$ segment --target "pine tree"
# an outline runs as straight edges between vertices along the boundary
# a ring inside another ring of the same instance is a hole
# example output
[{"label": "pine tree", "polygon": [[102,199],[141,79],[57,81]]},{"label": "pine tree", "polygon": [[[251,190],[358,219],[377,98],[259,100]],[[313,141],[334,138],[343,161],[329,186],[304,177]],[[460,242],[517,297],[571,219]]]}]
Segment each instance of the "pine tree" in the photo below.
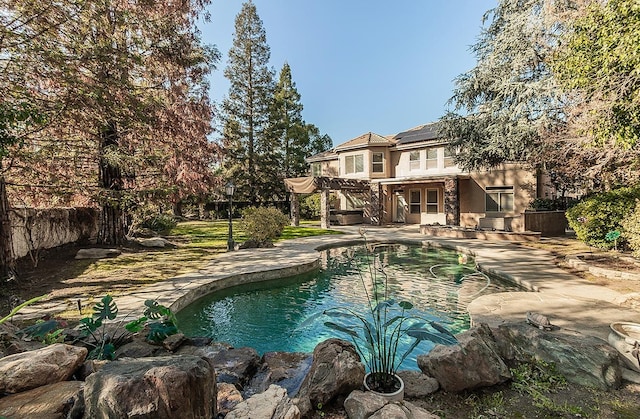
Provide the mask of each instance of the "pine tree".
[{"label": "pine tree", "polygon": [[275,138],[268,133],[270,113],[274,95],[274,71],[268,67],[270,52],[262,22],[253,3],[249,1],[244,3],[240,12],[236,17],[234,39],[229,54],[228,64],[223,73],[230,83],[228,95],[222,102],[223,117],[223,145],[225,152],[223,164],[228,178],[233,180],[238,190],[237,199],[246,200],[255,205],[262,200],[268,200],[272,194],[268,184],[271,176],[260,169],[273,166],[278,145]]}]

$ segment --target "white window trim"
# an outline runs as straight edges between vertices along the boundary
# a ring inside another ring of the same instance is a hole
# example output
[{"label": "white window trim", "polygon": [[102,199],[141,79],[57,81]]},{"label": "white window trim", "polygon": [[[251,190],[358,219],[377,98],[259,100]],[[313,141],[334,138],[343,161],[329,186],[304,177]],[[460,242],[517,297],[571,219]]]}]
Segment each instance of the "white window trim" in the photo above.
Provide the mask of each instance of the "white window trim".
[{"label": "white window trim", "polygon": [[[344,165],[344,174],[355,174],[364,173],[364,154],[360,153],[361,154],[354,154],[345,156],[344,159],[345,164]],[[353,170],[354,171],[350,172],[347,170],[347,160],[351,158],[352,160],[353,158]],[[358,171],[357,172],[356,158],[358,158],[359,156],[362,160],[362,170]]]},{"label": "white window trim", "polygon": [[[409,171],[416,171],[420,170],[421,162],[420,164],[421,159],[420,155],[420,151],[410,151],[409,154]],[[417,159],[413,160],[411,156],[415,153],[417,153]],[[418,167],[413,167],[414,162],[415,164],[416,162]]]},{"label": "white window trim", "polygon": [[[485,213],[503,213],[512,212],[515,208],[515,201],[514,186],[486,186],[485,189]],[[498,195],[497,203],[499,208],[496,210],[489,210],[487,207],[487,199],[490,194],[495,194],[496,192]],[[501,197],[502,194],[512,195],[512,208],[508,209],[502,208],[501,203],[502,200]]]},{"label": "white window trim", "polygon": [[[440,213],[440,193],[439,189],[435,188],[428,188],[425,192],[425,203],[426,207],[425,209],[427,214],[436,214]],[[435,191],[436,193],[436,202],[429,202],[428,199],[430,190],[431,191]],[[429,211],[429,207],[435,205],[436,209],[436,213],[430,213]]]}]

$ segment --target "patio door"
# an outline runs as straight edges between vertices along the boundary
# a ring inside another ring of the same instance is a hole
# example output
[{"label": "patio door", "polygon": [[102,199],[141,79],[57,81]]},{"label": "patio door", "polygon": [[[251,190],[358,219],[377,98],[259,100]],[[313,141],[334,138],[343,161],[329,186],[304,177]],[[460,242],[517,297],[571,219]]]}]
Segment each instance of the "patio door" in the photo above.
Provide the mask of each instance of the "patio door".
[{"label": "patio door", "polygon": [[396,193],[394,196],[395,204],[394,218],[394,222],[401,223],[406,223],[406,216],[407,204],[404,195],[400,193]]}]

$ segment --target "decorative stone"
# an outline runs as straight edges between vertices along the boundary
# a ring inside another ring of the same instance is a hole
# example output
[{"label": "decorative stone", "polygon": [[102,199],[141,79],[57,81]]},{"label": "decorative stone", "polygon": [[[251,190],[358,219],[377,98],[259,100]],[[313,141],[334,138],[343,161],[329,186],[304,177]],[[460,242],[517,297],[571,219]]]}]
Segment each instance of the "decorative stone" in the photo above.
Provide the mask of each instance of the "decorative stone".
[{"label": "decorative stone", "polygon": [[419,368],[426,374],[435,378],[443,390],[450,392],[458,392],[468,389],[491,386],[502,383],[511,378],[511,374],[508,367],[502,360],[496,343],[488,326],[480,325],[456,336],[459,344],[453,345],[437,345],[426,355],[419,355],[417,359]]},{"label": "decorative stone", "polygon": [[222,350],[215,354],[211,359],[217,373],[217,382],[233,384],[242,387],[244,387],[259,368],[260,357],[255,349],[247,347],[235,348],[227,350]]},{"label": "decorative stone", "polygon": [[398,374],[404,382],[405,388],[405,398],[422,398],[434,393],[439,389],[439,382],[434,378],[417,371],[399,371]]},{"label": "decorative stone", "polygon": [[162,345],[167,351],[174,352],[183,344],[187,341],[187,339],[184,334],[180,333],[172,335],[163,340]]},{"label": "decorative stone", "polygon": [[152,357],[158,355],[158,353],[162,348],[139,339],[137,339],[129,343],[125,344],[117,349],[116,350],[114,355],[115,359],[128,358],[139,358]]},{"label": "decorative stone", "polygon": [[0,392],[17,393],[49,384],[68,380],[85,359],[88,353],[87,349],[58,343],[37,350],[11,355],[0,359]]},{"label": "decorative stone", "polygon": [[116,257],[121,254],[121,251],[117,249],[97,248],[91,248],[87,249],[81,249],[76,253],[75,259],[98,259]]},{"label": "decorative stone", "polygon": [[224,383],[218,383],[217,386],[217,409],[218,415],[222,415],[224,417],[240,403],[244,400],[240,391],[236,389],[235,385]]},{"label": "decorative stone", "polygon": [[565,377],[569,382],[585,386],[603,389],[611,389],[618,388],[621,383],[621,375],[620,364],[617,351],[603,340],[596,337],[583,335],[577,332],[563,331],[541,331],[522,322],[515,322],[502,325],[493,329],[493,335],[499,348],[501,356],[506,362],[529,362],[533,359],[541,360],[555,365],[557,371]]},{"label": "decorative stone", "polygon": [[243,391],[244,397],[249,397],[257,393],[265,391],[271,384],[275,384],[286,389],[290,397],[296,396],[302,383],[310,368],[313,360],[313,355],[306,353],[268,352],[263,355],[260,368]]},{"label": "decorative stone", "polygon": [[354,390],[347,398],[344,403],[344,407],[349,419],[365,419],[369,418],[376,419],[438,419],[438,417],[425,410],[406,401],[390,401],[381,396],[371,392],[365,392],[358,390]]},{"label": "decorative stone", "polygon": [[78,369],[75,374],[78,379],[84,381],[90,375],[96,372],[106,364],[111,361],[105,360],[91,360],[86,360]]},{"label": "decorative stone", "polygon": [[276,385],[272,385],[264,392],[253,396],[237,405],[234,409],[225,416],[226,419],[299,419],[301,414],[298,408],[287,395],[286,390]]},{"label": "decorative stone", "polygon": [[82,394],[82,388],[85,383],[78,381],[65,381],[39,387],[20,393],[7,396],[0,399],[0,417],[13,418],[56,418],[81,417],[84,408]]},{"label": "decorative stone", "polygon": [[165,248],[168,242],[167,240],[160,237],[152,237],[150,238],[137,238],[136,241],[138,244],[144,247],[153,248]]},{"label": "decorative stone", "polygon": [[166,419],[179,417],[187,419],[194,418],[212,418],[216,416],[216,383],[214,370],[206,360],[199,357],[185,355],[175,356],[120,360],[109,363],[87,378],[84,392],[85,418],[107,418],[111,419],[137,417],[143,418]]},{"label": "decorative stone", "polygon": [[318,344],[314,350],[312,365],[299,390],[297,404],[301,409],[301,413],[304,417],[310,408],[319,404],[327,405],[338,397],[348,395],[354,390],[362,388],[365,372],[364,366],[360,361],[360,357],[351,343],[337,339],[329,339]]}]

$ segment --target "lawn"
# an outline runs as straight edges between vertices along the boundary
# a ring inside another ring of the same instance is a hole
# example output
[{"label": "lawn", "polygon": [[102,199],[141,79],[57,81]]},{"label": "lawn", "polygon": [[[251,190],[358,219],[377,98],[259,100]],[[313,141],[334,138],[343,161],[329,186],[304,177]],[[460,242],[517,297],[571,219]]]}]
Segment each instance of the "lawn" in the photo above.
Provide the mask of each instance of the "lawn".
[{"label": "lawn", "polygon": [[[228,236],[228,221],[191,221],[180,223],[174,228],[162,235],[173,244],[163,249],[152,249],[131,245],[122,246],[122,254],[117,257],[95,260],[79,260],[73,259],[78,248],[66,247],[46,255],[36,268],[26,263],[21,270],[21,280],[7,285],[0,298],[0,313],[8,312],[10,295],[17,296],[24,300],[41,295],[48,294],[55,300],[64,300],[81,297],[85,301],[100,298],[108,293],[115,296],[126,293],[150,283],[161,281],[179,275],[196,271],[201,268],[219,253],[226,252]],[[315,228],[310,221],[299,227],[286,226],[282,236],[275,241],[329,234],[342,234],[338,231]],[[238,222],[233,222],[234,242],[241,243],[247,239]]]}]

